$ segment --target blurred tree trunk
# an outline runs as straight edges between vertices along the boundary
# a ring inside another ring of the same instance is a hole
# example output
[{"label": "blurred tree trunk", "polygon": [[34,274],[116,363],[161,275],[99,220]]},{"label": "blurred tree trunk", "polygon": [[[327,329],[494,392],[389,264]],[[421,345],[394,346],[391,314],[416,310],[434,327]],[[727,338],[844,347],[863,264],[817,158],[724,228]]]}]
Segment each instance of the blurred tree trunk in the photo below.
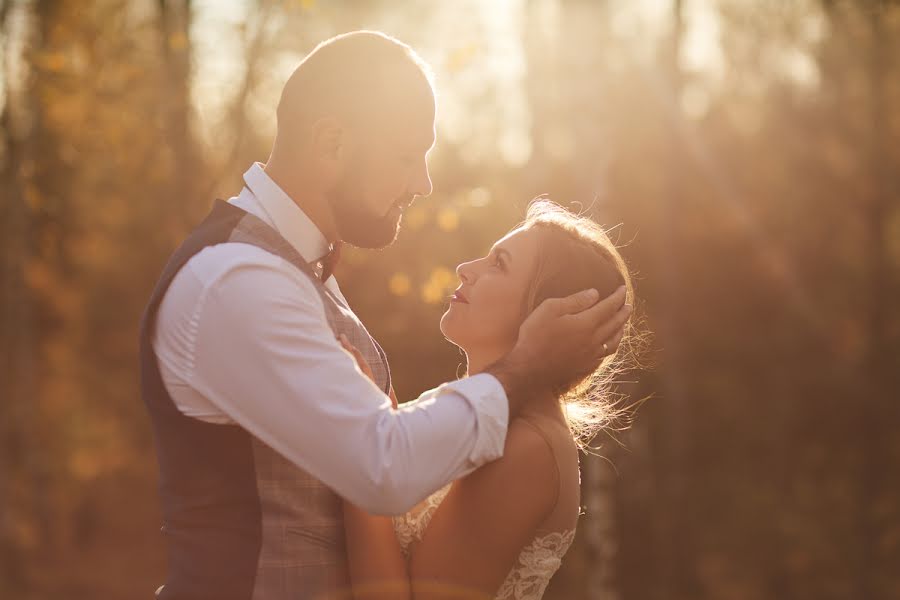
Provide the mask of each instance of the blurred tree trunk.
[{"label": "blurred tree trunk", "polygon": [[54,492],[59,490],[67,466],[62,460],[65,436],[55,432],[50,420],[41,411],[44,387],[50,375],[47,343],[62,331],[62,315],[52,297],[56,291],[68,289],[77,279],[71,255],[66,248],[68,241],[77,234],[80,224],[76,207],[71,200],[71,183],[78,156],[51,119],[54,101],[63,101],[60,91],[66,89],[69,42],[72,31],[79,26],[78,11],[72,5],[51,0],[39,0],[33,4],[33,24],[27,58],[31,66],[28,87],[30,114],[23,168],[20,172],[21,184],[26,192],[26,205],[32,212],[32,222],[26,225],[33,239],[25,272],[33,266],[49,280],[38,287],[27,281],[35,296],[28,301],[34,310],[32,336],[36,349],[33,355],[38,366],[32,395],[26,399],[33,414],[25,418],[28,449],[27,469],[31,477],[29,504],[37,539],[32,551],[50,561],[58,557],[65,529],[61,515],[54,507]]},{"label": "blurred tree trunk", "polygon": [[887,144],[888,124],[886,81],[889,73],[887,44],[884,22],[887,2],[883,0],[870,0],[866,5],[871,38],[867,64],[869,103],[869,127],[868,166],[870,170],[870,195],[865,200],[865,259],[868,272],[867,351],[864,357],[861,380],[869,384],[862,389],[860,411],[860,436],[862,444],[862,462],[860,471],[858,516],[859,520],[860,550],[856,573],[858,599],[867,600],[884,597],[879,591],[881,578],[878,544],[881,526],[876,515],[882,495],[881,481],[890,470],[885,458],[889,450],[886,443],[886,419],[872,418],[876,415],[889,413],[895,400],[890,398],[889,375],[891,349],[888,338],[887,304],[890,300],[890,285],[891,273],[888,268],[887,232],[890,199],[891,154]]},{"label": "blurred tree trunk", "polygon": [[[4,68],[15,62],[23,71],[22,78],[5,80],[6,101],[0,121],[3,138],[2,186],[3,200],[2,327],[1,337],[3,398],[0,438],[4,482],[8,485],[2,507],[4,555],[2,574],[15,586],[27,587],[31,578],[29,557],[53,553],[56,539],[50,491],[54,465],[51,449],[56,441],[43,430],[39,405],[43,342],[54,321],[33,281],[59,276],[65,269],[59,249],[65,210],[60,192],[64,167],[56,160],[61,147],[44,126],[46,82],[53,78],[57,56],[48,50],[50,37],[61,19],[59,2],[41,1],[16,7],[3,3],[2,12]],[[25,55],[11,56],[10,39],[18,37]],[[21,30],[11,35],[13,13]]]},{"label": "blurred tree trunk", "polygon": [[686,461],[688,433],[687,428],[686,379],[688,366],[684,352],[683,307],[682,296],[685,287],[681,250],[685,242],[677,237],[684,229],[682,216],[685,197],[684,173],[687,167],[685,163],[682,115],[679,102],[684,81],[678,59],[684,33],[683,0],[672,0],[670,36],[661,61],[665,86],[659,93],[663,104],[661,108],[668,118],[667,146],[666,194],[663,200],[661,229],[655,233],[660,237],[659,258],[662,291],[661,336],[667,340],[662,375],[661,411],[655,413],[663,420],[655,426],[657,479],[661,495],[655,502],[654,519],[657,525],[657,577],[653,597],[657,599],[691,597],[687,583],[689,567],[693,559],[688,544],[692,538],[685,522],[687,486],[690,479]]},{"label": "blurred tree trunk", "polygon": [[[13,597],[21,593],[24,583],[22,558],[16,520],[21,505],[13,491],[22,487],[23,479],[29,475],[24,468],[27,425],[24,418],[34,391],[34,327],[29,294],[24,281],[24,267],[29,251],[29,217],[21,183],[24,148],[24,127],[21,113],[29,104],[20,97],[24,90],[14,88],[11,79],[5,76],[0,124],[0,195],[0,291],[0,405],[0,595]],[[8,1],[0,4],[0,59],[4,73],[11,73],[11,63],[21,60],[21,56],[12,56],[10,38],[12,6]]]},{"label": "blurred tree trunk", "polygon": [[[198,192],[203,200],[217,189],[224,179],[240,175],[249,165],[245,163],[248,152],[252,152],[250,160],[257,160],[256,148],[258,142],[251,133],[252,124],[247,112],[248,100],[256,88],[266,59],[272,51],[270,44],[273,37],[271,24],[274,17],[278,15],[277,6],[270,2],[258,0],[242,30],[243,61],[244,73],[237,90],[231,98],[223,125],[231,134],[226,143],[228,150],[217,154],[218,162],[208,168],[207,186]],[[302,25],[285,18],[281,26],[290,31],[293,37]],[[264,143],[267,147],[272,141],[267,139]]]},{"label": "blurred tree trunk", "polygon": [[[191,49],[190,38],[191,0],[158,0],[159,20],[159,38],[165,73],[164,78],[166,93],[159,96],[164,104],[161,114],[165,115],[165,128],[169,151],[168,155],[172,163],[172,178],[167,205],[179,213],[181,224],[189,227],[193,219],[188,209],[197,204],[192,202],[198,176],[198,160],[191,127]],[[207,205],[203,203],[204,211]]]},{"label": "blurred tree trunk", "polygon": [[[583,523],[586,546],[587,561],[590,567],[584,582],[586,590],[585,597],[589,600],[614,600],[620,597],[617,570],[619,563],[618,550],[620,546],[618,539],[619,531],[617,525],[618,519],[616,497],[616,472],[612,464],[600,456],[589,454],[582,456],[582,502],[586,512]],[[603,454],[610,454],[606,447],[602,449]]]}]

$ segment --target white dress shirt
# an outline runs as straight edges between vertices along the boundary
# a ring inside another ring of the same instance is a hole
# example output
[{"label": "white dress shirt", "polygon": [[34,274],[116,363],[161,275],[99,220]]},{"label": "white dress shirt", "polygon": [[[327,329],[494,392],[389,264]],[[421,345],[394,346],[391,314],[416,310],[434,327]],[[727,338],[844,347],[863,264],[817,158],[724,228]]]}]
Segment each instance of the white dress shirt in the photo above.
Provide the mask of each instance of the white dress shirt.
[{"label": "white dress shirt", "polygon": [[[328,324],[322,300],[308,277],[282,258],[249,244],[225,243],[203,249],[186,263],[174,278],[159,308],[153,346],[166,389],[181,413],[214,424],[236,423],[358,506],[380,514],[401,514],[432,492],[502,454],[508,420],[508,402],[499,380],[485,373],[443,385],[394,410],[388,397],[360,371],[351,355],[340,346]],[[260,218],[275,229],[309,262],[328,252],[326,238],[257,162],[244,174],[245,188],[229,202]],[[333,276],[325,284],[343,300]]]}]

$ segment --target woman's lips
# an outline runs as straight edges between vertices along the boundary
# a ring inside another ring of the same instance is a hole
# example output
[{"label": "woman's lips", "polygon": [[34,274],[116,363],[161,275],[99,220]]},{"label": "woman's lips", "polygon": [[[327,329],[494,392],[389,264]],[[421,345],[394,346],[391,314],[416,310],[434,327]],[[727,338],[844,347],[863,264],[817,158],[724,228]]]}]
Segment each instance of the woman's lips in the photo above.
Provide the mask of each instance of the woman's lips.
[{"label": "woman's lips", "polygon": [[451,294],[450,301],[452,302],[469,303],[465,296],[463,295],[458,291],[456,291],[452,296]]}]

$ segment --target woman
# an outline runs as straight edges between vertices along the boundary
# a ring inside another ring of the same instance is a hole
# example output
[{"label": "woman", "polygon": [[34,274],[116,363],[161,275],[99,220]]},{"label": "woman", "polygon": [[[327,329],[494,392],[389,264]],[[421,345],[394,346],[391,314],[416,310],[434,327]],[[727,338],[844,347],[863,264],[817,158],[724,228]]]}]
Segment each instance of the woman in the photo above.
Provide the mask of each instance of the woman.
[{"label": "woman", "polygon": [[[391,519],[366,513],[345,503],[346,541],[354,598],[466,598],[539,599],[573,539],[580,507],[578,448],[614,416],[611,403],[603,390],[616,357],[608,357],[597,371],[571,390],[558,390],[559,402],[533,401],[509,424],[503,457],[436,492],[408,514]],[[628,303],[634,302],[630,278],[622,258],[603,231],[591,220],[574,215],[548,200],[537,200],[530,205],[524,222],[496,243],[487,257],[460,265],[456,270],[461,283],[440,323],[442,334],[465,352],[469,375],[474,375],[507,353],[516,341],[519,327],[527,314],[547,298],[562,297],[593,286],[603,297],[625,285]],[[365,372],[366,365],[354,348],[344,342]]]}]

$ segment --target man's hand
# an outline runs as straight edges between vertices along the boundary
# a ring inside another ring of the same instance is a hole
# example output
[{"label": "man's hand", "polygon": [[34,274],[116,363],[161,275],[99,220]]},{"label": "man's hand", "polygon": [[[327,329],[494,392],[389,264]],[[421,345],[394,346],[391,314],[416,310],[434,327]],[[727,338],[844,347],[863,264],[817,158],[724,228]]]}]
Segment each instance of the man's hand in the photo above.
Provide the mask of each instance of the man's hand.
[{"label": "man's hand", "polygon": [[605,357],[615,353],[622,338],[625,324],[632,312],[632,307],[624,304],[626,296],[625,287],[621,287],[608,297],[598,301],[597,290],[586,290],[567,297],[546,300],[529,315],[520,327],[517,343],[506,356],[486,370],[498,378],[506,390],[510,401],[510,416],[518,412],[526,396],[535,393],[541,394],[561,389],[567,389],[594,371]]}]

